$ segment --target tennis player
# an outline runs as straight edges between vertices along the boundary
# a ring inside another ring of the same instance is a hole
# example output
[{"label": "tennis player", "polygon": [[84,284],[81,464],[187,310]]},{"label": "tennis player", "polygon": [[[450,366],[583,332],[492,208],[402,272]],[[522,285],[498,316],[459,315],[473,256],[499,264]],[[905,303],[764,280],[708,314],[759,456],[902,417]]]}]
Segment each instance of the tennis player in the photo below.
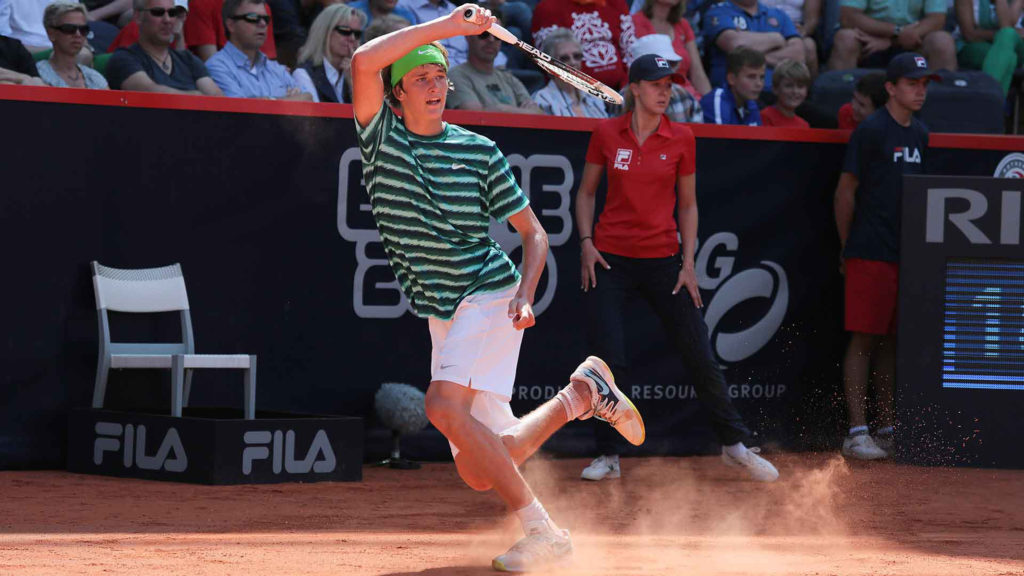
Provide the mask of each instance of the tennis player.
[{"label": "tennis player", "polygon": [[[496,20],[489,11],[467,3],[446,16],[382,36],[360,47],[352,56],[353,105],[367,191],[388,261],[416,315],[427,318],[432,345],[431,380],[426,396],[427,417],[449,440],[460,477],[474,490],[494,490],[521,521],[526,536],[491,564],[499,571],[526,571],[567,559],[573,551],[569,533],[556,526],[516,468],[567,421],[595,416],[608,421],[630,442],[639,446],[645,435],[643,421],[633,404],[620,392],[604,362],[592,356],[581,364],[556,396],[519,421],[509,407],[523,330],[536,324],[532,306],[548,248],[547,237],[495,142],[441,120],[449,85],[447,51],[436,41],[456,36],[481,34]],[[522,273],[487,233],[491,218],[509,222],[523,239]],[[462,16],[469,7],[477,10],[469,21]]]},{"label": "tennis player", "polygon": [[[671,97],[673,67],[664,58],[650,53],[635,60],[629,68],[629,92],[626,114],[599,123],[592,134],[576,204],[577,227],[580,234],[582,289],[586,292],[590,344],[622,375],[627,367],[624,330],[627,299],[638,296],[655,310],[673,345],[692,374],[699,399],[709,413],[713,428],[723,446],[722,459],[726,464],[743,468],[755,481],[775,481],[779,474],[773,465],[743,444],[750,435],[728,394],[726,382],[712,354],[706,326],[700,311],[702,305],[694,264],[698,219],[695,185],[695,140],[692,131],[683,124],[671,123],[665,113]],[[600,456],[582,473],[583,479],[596,480],[621,475],[617,451],[598,429]],[[607,168],[608,188],[606,203],[595,228],[595,192]]]}]

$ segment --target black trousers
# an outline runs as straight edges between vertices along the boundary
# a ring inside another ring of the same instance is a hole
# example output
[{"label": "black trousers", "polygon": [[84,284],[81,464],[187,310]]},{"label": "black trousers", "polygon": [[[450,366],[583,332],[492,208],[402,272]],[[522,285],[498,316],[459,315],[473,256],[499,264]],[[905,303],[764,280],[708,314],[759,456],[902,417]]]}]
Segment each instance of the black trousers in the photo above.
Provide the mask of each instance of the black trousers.
[{"label": "black trousers", "polygon": [[[684,287],[675,296],[671,293],[678,278],[680,263],[679,257],[647,259],[630,258],[604,253],[604,257],[610,266],[610,271],[596,265],[597,285],[586,294],[588,339],[591,353],[600,357],[611,367],[620,388],[628,391],[629,369],[625,344],[627,336],[625,329],[626,301],[638,296],[651,307],[659,319],[673,347],[691,373],[699,401],[708,412],[712,426],[720,443],[726,445],[744,441],[750,434],[729,396],[725,379],[713,355],[706,326],[702,314]],[[595,428],[599,452],[603,454],[619,453],[626,445],[616,431],[603,423]]]}]

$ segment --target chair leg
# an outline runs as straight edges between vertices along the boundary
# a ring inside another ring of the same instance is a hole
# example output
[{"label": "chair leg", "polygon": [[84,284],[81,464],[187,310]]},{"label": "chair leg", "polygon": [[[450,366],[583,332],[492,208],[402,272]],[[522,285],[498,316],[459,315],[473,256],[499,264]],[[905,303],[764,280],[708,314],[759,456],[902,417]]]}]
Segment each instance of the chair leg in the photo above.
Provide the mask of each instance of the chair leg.
[{"label": "chair leg", "polygon": [[244,411],[245,419],[250,420],[255,419],[255,398],[257,359],[256,355],[250,355],[250,367],[244,371]]},{"label": "chair leg", "polygon": [[193,369],[186,369],[185,372],[184,388],[183,399],[183,407],[188,407],[190,395],[192,379],[194,371]]},{"label": "chair leg", "polygon": [[96,380],[94,388],[94,393],[92,403],[92,408],[103,408],[105,397],[105,391],[109,374],[109,360],[104,357],[98,364]]},{"label": "chair leg", "polygon": [[172,356],[171,377],[171,415],[174,417],[182,417],[182,405],[184,373],[184,355],[177,354]]}]

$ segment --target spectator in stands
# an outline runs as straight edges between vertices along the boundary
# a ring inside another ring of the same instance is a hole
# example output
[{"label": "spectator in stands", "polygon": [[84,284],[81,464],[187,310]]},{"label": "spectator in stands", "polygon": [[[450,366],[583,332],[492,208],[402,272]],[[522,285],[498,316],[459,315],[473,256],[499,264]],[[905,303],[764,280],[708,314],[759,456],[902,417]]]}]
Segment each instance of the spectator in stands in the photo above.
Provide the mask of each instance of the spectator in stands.
[{"label": "spectator in stands", "polygon": [[850,102],[842,106],[839,111],[837,120],[838,128],[853,130],[865,119],[884,105],[888,99],[888,94],[885,87],[885,72],[872,72],[861,77],[857,82]]},{"label": "spectator in stands", "polygon": [[307,38],[307,29],[302,22],[300,1],[296,0],[267,0],[268,8],[268,13],[273,14],[274,26],[273,35],[277,51],[277,61],[289,68],[295,68],[298,52]]},{"label": "spectator in stands", "polygon": [[17,40],[0,34],[0,85],[6,84],[23,85],[35,85],[40,86],[45,85],[39,76],[35,62],[30,52]]},{"label": "spectator in stands", "polygon": [[89,67],[78,64],[76,59],[86,41],[90,28],[85,6],[80,3],[57,1],[46,7],[43,18],[44,24],[53,47],[51,54],[48,59],[38,62],[37,67],[40,77],[48,86],[99,89],[108,89],[107,80],[98,72]]},{"label": "spectator in stands", "polygon": [[632,22],[625,0],[541,0],[534,11],[532,26],[534,42],[543,43],[545,35],[559,27],[571,29],[582,46],[584,57],[582,71],[613,88],[620,89],[626,85],[627,73],[623,57],[632,37]]},{"label": "spectator in stands", "polygon": [[772,85],[772,70],[781,60],[790,59],[801,62],[805,61],[805,47],[801,36],[788,16],[782,10],[763,6],[756,0],[726,0],[711,7],[704,16],[705,49],[710,51],[711,84],[715,87],[726,87],[726,61],[729,54],[741,47],[753,50],[763,54],[766,64],[764,89],[770,92]]},{"label": "spectator in stands", "polygon": [[[684,86],[697,100],[711,90],[711,84],[704,70],[693,29],[683,15],[685,8],[685,0],[645,0],[642,10],[632,15],[635,38],[639,39],[652,35],[663,35],[670,39],[672,50],[681,58],[677,71],[673,76],[673,81]],[[627,47],[627,55],[631,47]]]},{"label": "spectator in stands", "polygon": [[956,70],[956,50],[952,35],[944,30],[947,10],[947,0],[922,0],[914,2],[892,2],[888,0],[840,0],[840,23],[842,28],[836,32],[828,65],[832,70],[844,70],[858,67],[869,68],[884,68],[894,55],[910,51],[921,51],[935,69]]},{"label": "spectator in stands", "polygon": [[352,55],[360,45],[367,17],[363,12],[345,4],[338,3],[327,7],[318,15],[310,29],[306,42],[300,50],[298,58],[299,66],[293,73],[299,87],[312,94],[315,102],[351,103],[351,80],[350,65]]},{"label": "spectator in stands", "polygon": [[170,49],[178,21],[185,16],[185,10],[175,5],[173,0],[134,0],[135,17],[139,27],[139,42],[128,47],[117,49],[107,64],[106,75],[112,89],[181,94],[197,94],[223,96],[222,92],[210,77],[202,61],[190,52]]},{"label": "spectator in stands", "polygon": [[[107,51],[111,53],[122,47],[127,47],[137,42],[139,37],[137,20],[133,18],[122,29],[110,45]],[[175,28],[174,35],[171,47],[176,50],[182,50],[187,49],[187,44],[184,38],[184,26],[188,16],[188,0],[175,0],[175,6],[185,11],[184,15],[178,19]]]},{"label": "spectator in stands", "polygon": [[[607,118],[604,102],[598,98],[582,92],[566,82],[551,77],[545,87],[533,94],[533,99],[543,112],[550,115],[574,117]],[[542,51],[556,59],[575,67],[580,67],[583,58],[581,46],[570,30],[562,28],[553,31],[545,36],[545,40],[541,47]]]},{"label": "spectator in stands", "polygon": [[804,63],[793,60],[783,60],[776,67],[774,76],[775,80],[773,90],[776,97],[775,104],[761,110],[762,126],[799,128],[810,128],[809,123],[795,113],[797,109],[806,100],[811,82],[810,72]]},{"label": "spectator in stands", "polygon": [[226,96],[245,98],[263,98],[300,101],[313,101],[311,92],[303,91],[285,67],[261,54],[260,49],[267,39],[269,17],[265,0],[223,0],[223,17],[228,43],[205,63],[210,75]]},{"label": "spectator in stands", "polygon": [[447,100],[447,107],[455,109],[527,114],[543,114],[542,110],[531,98],[523,84],[509,72],[495,68],[494,62],[500,50],[501,41],[490,33],[484,32],[476,36],[468,36],[468,58],[467,62],[450,70],[449,77],[454,86],[454,91],[449,94]]},{"label": "spectator in stands", "polygon": [[[412,25],[411,21],[396,15],[392,14],[375,19],[371,25],[366,26],[363,36],[363,42],[368,42],[373,39],[390,33]],[[465,53],[463,53],[463,62],[465,58]],[[449,57],[452,51],[449,48]],[[461,36],[456,38],[465,38]]]},{"label": "spectator in stands", "polygon": [[[883,459],[891,452],[894,429],[893,399],[895,368],[896,325],[902,184],[904,174],[923,174],[927,155],[929,131],[913,114],[924,106],[929,78],[935,78],[924,57],[913,53],[904,53],[894,57],[887,66],[885,87],[890,97],[885,105],[861,123],[851,136],[834,201],[836,222],[843,250],[841,256],[845,273],[845,328],[852,333],[843,364],[843,377],[850,428],[841,448],[843,456],[861,459]],[[874,438],[870,435],[865,416],[865,404],[869,375],[873,375],[878,424]]]},{"label": "spectator in stands", "polygon": [[[727,390],[727,383],[715,359],[700,309],[703,305],[698,287],[694,256],[697,242],[698,212],[696,194],[696,142],[690,127],[671,123],[663,116],[670,92],[672,69],[665,59],[650,53],[633,61],[629,70],[629,89],[635,104],[635,111],[597,124],[589,144],[581,182],[575,201],[575,215],[581,250],[581,282],[586,308],[588,346],[605,359],[619,382],[630,383],[626,328],[630,300],[643,300],[659,318],[674,349],[690,374],[722,447],[722,459],[728,465],[744,468],[753,480],[772,482],[779,476],[774,466],[743,445],[750,435]],[[600,431],[598,437],[600,455],[582,472],[583,479],[594,480],[621,476],[617,441]],[[595,227],[595,195],[603,176],[607,176],[607,197]]]},{"label": "spectator in stands", "polygon": [[[204,63],[226,44],[227,40],[222,16],[224,0],[189,0],[189,16],[185,23],[184,35],[188,46]],[[268,37],[260,51],[271,59],[277,59],[277,53],[273,15],[272,11],[268,9],[268,13],[272,17],[267,29]]]},{"label": "spectator in stands", "polygon": [[1000,83],[1004,93],[1008,94],[1014,71],[1024,66],[1024,28],[1015,28],[1015,24],[1021,21],[1022,8],[1024,4],[1021,0],[956,0],[955,7],[959,25],[958,52],[957,56],[959,65],[964,68],[984,71]]},{"label": "spectator in stands", "polygon": [[[413,14],[414,18],[409,20],[414,24],[422,24],[450,14],[459,5],[453,3],[449,0],[399,0],[398,7]],[[466,62],[468,50],[468,44],[465,36],[455,36],[440,41],[448,52],[450,67],[458,66]]]},{"label": "spectator in stands", "polygon": [[[683,57],[672,49],[672,44],[668,36],[660,34],[650,34],[633,42],[627,55],[627,61],[631,63],[643,56],[650,54],[663,58],[673,70],[673,79],[677,77],[677,67]],[[703,123],[704,119],[699,99],[681,85],[673,81],[668,105],[664,113],[673,122]],[[624,97],[624,106],[620,107],[612,105],[605,106],[611,116],[631,111],[634,105],[631,92],[628,86],[621,91]]]},{"label": "spectator in stands", "polygon": [[761,52],[754,49],[740,46],[728,54],[726,66],[726,88],[715,88],[701,99],[705,123],[761,126],[761,119],[757,99],[764,87],[766,71],[766,57]]},{"label": "spectator in stands", "polygon": [[367,17],[367,25],[376,18],[391,14],[395,14],[412,22],[416,20],[416,16],[412,12],[405,8],[398,5],[398,0],[356,0],[348,4],[353,8],[362,11]]},{"label": "spectator in stands", "polygon": [[[7,0],[0,3],[3,7],[8,19],[6,23],[7,36],[19,41],[30,53],[35,54],[49,50],[53,47],[43,20],[44,9],[53,0]],[[93,61],[92,47],[86,41],[76,58],[79,64],[91,66]]]},{"label": "spectator in stands", "polygon": [[781,10],[787,14],[802,38],[805,51],[805,58],[804,62],[808,68],[811,75],[812,83],[818,72],[819,64],[817,46],[814,37],[822,15],[822,0],[759,0],[763,6],[776,8]]},{"label": "spectator in stands", "polygon": [[132,0],[90,0],[89,4],[90,8],[88,11],[90,21],[106,21],[119,26],[127,25],[132,19]]}]

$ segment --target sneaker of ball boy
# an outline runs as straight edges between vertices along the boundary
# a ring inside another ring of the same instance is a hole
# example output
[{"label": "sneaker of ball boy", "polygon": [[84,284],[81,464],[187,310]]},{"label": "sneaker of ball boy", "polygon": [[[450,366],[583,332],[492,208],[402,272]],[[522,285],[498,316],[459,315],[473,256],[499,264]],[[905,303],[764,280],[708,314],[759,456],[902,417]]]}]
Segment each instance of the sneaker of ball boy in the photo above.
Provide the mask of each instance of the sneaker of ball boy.
[{"label": "sneaker of ball boy", "polygon": [[551,567],[566,562],[571,558],[573,551],[569,531],[564,529],[556,531],[545,525],[540,525],[535,528],[530,526],[527,530],[528,534],[511,547],[507,552],[495,558],[492,562],[492,569],[503,572],[526,572]]},{"label": "sneaker of ball boy", "polygon": [[601,455],[593,460],[590,465],[582,471],[581,478],[586,480],[597,481],[607,478],[613,479],[620,478],[621,474],[620,464],[618,455]]},{"label": "sneaker of ball boy", "polygon": [[779,474],[774,465],[759,455],[760,447],[754,447],[752,448],[747,448],[742,457],[737,458],[730,454],[723,448],[721,456],[724,463],[729,466],[744,468],[752,480],[760,482],[773,482],[778,479]]},{"label": "sneaker of ball boy", "polygon": [[645,441],[645,429],[643,419],[635,406],[615,384],[613,375],[605,362],[598,357],[590,356],[581,364],[570,377],[571,382],[581,381],[589,386],[591,393],[591,410],[580,417],[581,421],[592,416],[610,423],[629,443],[638,446]]}]

